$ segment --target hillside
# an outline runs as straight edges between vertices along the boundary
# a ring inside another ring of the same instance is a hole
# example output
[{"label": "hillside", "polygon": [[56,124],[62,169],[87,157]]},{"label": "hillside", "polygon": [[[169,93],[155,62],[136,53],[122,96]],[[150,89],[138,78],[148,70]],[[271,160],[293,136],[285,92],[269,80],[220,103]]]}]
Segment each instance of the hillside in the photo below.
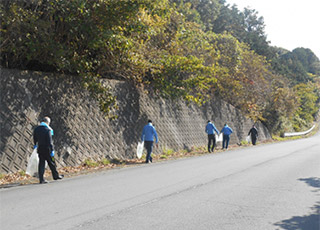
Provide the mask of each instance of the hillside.
[{"label": "hillside", "polygon": [[181,99],[201,105],[207,102],[220,98],[241,110],[244,115],[254,120],[263,122],[272,133],[283,131],[299,130],[307,128],[313,121],[319,109],[320,84],[319,86],[320,64],[319,58],[309,49],[299,47],[291,52],[278,47],[270,46],[264,31],[264,20],[255,10],[250,9],[238,10],[236,6],[229,6],[225,0],[205,0],[201,1],[191,0],[94,0],[90,1],[78,0],[37,0],[31,1],[5,0],[0,2],[1,26],[0,51],[2,67],[25,70],[33,70],[79,76],[83,85],[98,102],[101,110],[110,118],[119,118],[117,100],[111,85],[106,87],[100,83],[103,78],[125,81],[158,97],[175,101]]}]

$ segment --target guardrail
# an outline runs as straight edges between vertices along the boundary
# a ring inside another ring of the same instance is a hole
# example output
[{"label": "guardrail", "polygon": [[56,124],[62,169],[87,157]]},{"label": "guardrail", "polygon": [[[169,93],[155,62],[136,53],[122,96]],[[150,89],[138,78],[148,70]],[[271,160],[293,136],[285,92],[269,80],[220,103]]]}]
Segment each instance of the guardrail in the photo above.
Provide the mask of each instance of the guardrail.
[{"label": "guardrail", "polygon": [[315,125],[313,125],[309,130],[302,132],[298,132],[288,133],[284,133],[284,137],[298,136],[307,134],[311,132],[315,127]]}]

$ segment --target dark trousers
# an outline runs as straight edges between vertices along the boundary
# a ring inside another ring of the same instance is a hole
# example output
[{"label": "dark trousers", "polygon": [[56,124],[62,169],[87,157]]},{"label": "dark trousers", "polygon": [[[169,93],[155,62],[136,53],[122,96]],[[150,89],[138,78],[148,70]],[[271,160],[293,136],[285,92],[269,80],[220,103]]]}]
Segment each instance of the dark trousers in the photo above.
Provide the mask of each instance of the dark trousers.
[{"label": "dark trousers", "polygon": [[223,146],[221,147],[228,149],[229,142],[230,138],[229,135],[223,135]]},{"label": "dark trousers", "polygon": [[256,141],[257,139],[256,135],[251,135],[252,144],[255,145],[256,145]]},{"label": "dark trousers", "polygon": [[57,171],[55,162],[53,157],[50,156],[49,152],[42,152],[40,153],[39,154],[39,168],[38,166],[39,178],[40,182],[44,181],[44,177],[45,167],[45,161],[47,161],[49,167],[52,173],[52,175],[53,179],[57,179],[59,177],[59,173]]},{"label": "dark trousers", "polygon": [[149,161],[152,162],[152,158],[151,155],[153,147],[153,141],[145,141],[144,144],[145,142],[145,147],[147,151],[146,162],[147,164]]},{"label": "dark trousers", "polygon": [[[214,149],[216,142],[215,135],[213,134],[208,134],[208,152],[214,151]],[[212,144],[212,148],[211,146]]]}]

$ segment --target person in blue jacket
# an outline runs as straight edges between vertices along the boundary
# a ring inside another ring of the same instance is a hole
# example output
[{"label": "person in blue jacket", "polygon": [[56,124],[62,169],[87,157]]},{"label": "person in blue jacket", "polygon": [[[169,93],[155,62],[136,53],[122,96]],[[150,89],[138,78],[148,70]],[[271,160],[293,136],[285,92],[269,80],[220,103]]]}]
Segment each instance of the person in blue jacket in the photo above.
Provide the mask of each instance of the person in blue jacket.
[{"label": "person in blue jacket", "polygon": [[54,153],[54,148],[52,139],[53,131],[51,127],[49,126],[50,122],[51,121],[49,117],[44,117],[42,120],[41,124],[37,127],[35,128],[33,137],[34,141],[34,149],[38,148],[37,149],[38,154],[39,158],[39,167],[38,165],[39,179],[41,184],[47,183],[48,182],[44,179],[45,165],[45,161],[47,161],[49,167],[52,173],[53,179],[55,180],[59,180],[63,178],[63,175],[59,175],[58,171],[57,171],[55,162],[54,157],[55,151]]},{"label": "person in blue jacket", "polygon": [[145,148],[147,149],[146,163],[151,163],[152,161],[151,153],[152,153],[154,139],[155,137],[156,143],[157,145],[158,143],[158,136],[156,130],[152,124],[152,120],[148,120],[148,124],[144,126],[141,137],[141,141],[144,141]]},{"label": "person in blue jacket", "polygon": [[[209,120],[208,121],[208,122],[206,126],[205,131],[208,135],[208,152],[213,152],[214,150],[215,144],[216,146],[216,141],[214,133],[215,132],[216,132],[218,136],[219,135],[219,131],[218,131],[213,123]],[[211,146],[212,143],[212,148]]]},{"label": "person in blue jacket", "polygon": [[222,149],[226,148],[227,150],[228,148],[230,137],[230,135],[233,131],[226,123],[221,131],[222,134],[223,132],[223,138]]}]

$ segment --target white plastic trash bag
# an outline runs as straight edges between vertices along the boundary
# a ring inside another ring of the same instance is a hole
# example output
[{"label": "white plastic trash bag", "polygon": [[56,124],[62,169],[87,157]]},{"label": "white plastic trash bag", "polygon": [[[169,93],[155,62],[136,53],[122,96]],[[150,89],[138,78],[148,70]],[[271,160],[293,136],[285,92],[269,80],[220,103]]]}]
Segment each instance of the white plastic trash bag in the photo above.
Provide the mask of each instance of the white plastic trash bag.
[{"label": "white plastic trash bag", "polygon": [[35,148],[32,153],[29,159],[26,171],[26,175],[27,174],[31,176],[34,176],[36,172],[37,173],[38,173],[38,169],[39,159],[37,151],[37,148]]},{"label": "white plastic trash bag", "polygon": [[246,138],[246,140],[249,144],[251,141],[251,136],[249,134]]},{"label": "white plastic trash bag", "polygon": [[220,133],[219,135],[215,134],[216,136],[216,142],[222,142],[223,140],[223,135]]},{"label": "white plastic trash bag", "polygon": [[138,142],[137,149],[137,156],[139,160],[142,156],[144,146],[144,142]]}]

